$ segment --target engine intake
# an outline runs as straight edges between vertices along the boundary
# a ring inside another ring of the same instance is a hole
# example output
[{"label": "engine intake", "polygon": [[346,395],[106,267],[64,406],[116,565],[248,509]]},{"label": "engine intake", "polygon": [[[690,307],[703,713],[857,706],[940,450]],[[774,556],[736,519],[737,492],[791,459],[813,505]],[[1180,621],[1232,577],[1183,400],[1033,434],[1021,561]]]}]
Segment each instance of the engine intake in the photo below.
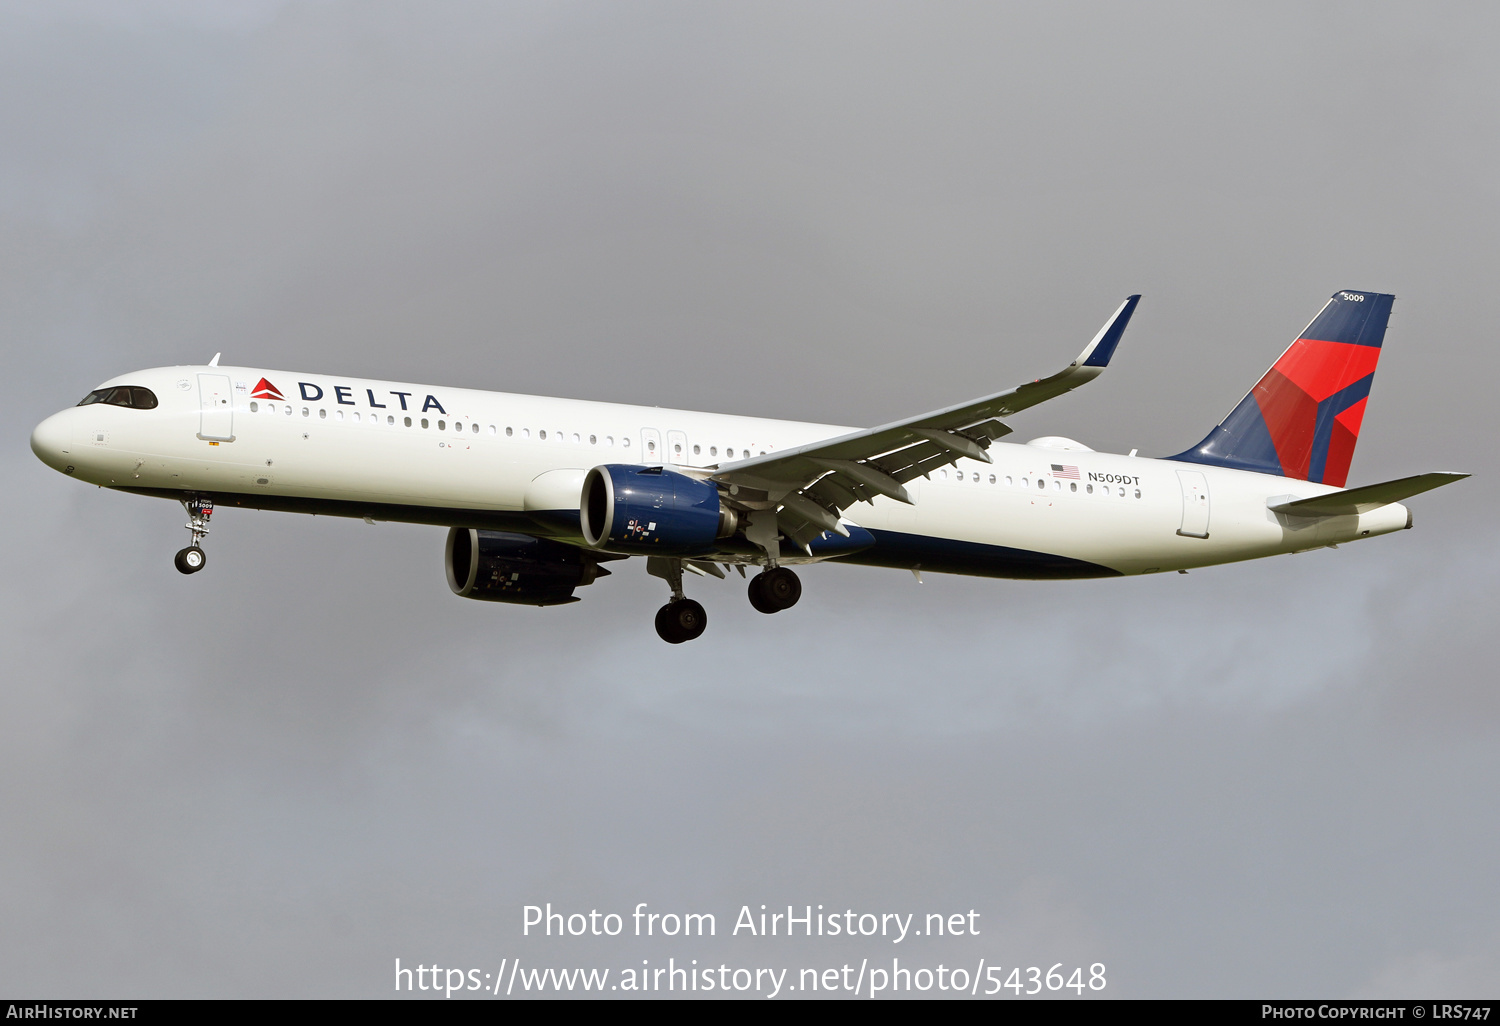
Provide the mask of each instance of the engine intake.
[{"label": "engine intake", "polygon": [[480,600],[542,606],[563,604],[578,601],[573,595],[574,588],[592,583],[598,577],[610,574],[590,554],[570,545],[527,535],[451,527],[445,547],[445,567],[449,587],[458,596]]},{"label": "engine intake", "polygon": [[735,511],[722,506],[716,484],[659,467],[603,464],[590,470],[584,481],[580,504],[580,520],[585,541],[594,548],[617,553],[679,556],[703,554],[714,550],[716,540],[734,535],[739,523]]}]

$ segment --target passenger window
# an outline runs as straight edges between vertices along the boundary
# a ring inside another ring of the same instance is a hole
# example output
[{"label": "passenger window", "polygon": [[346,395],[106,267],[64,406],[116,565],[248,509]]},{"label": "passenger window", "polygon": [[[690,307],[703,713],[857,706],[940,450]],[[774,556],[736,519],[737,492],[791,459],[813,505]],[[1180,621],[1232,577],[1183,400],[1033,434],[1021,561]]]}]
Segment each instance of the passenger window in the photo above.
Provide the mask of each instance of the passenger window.
[{"label": "passenger window", "polygon": [[1046,484],[1045,480],[1039,478],[1038,482],[1038,486],[1039,490],[1045,490]]},{"label": "passenger window", "polygon": [[1125,497],[1126,493],[1125,488],[1121,487],[1119,490],[1119,497]]},{"label": "passenger window", "polygon": [[302,414],[305,418],[310,416],[310,409],[305,407],[302,410]]},{"label": "passenger window", "polygon": [[726,458],[734,458],[734,448],[726,448]]},{"label": "passenger window", "polygon": [[539,440],[546,440],[547,436],[547,433],[545,429],[541,429],[538,434]]},{"label": "passenger window", "polygon": [[427,418],[420,418],[420,425],[423,430],[428,429],[429,425],[429,422]]},{"label": "passenger window", "polygon": [[621,439],[621,443],[622,447],[628,448],[632,442],[628,436]]},{"label": "passenger window", "polygon": [[1088,484],[1085,489],[1087,494],[1092,494],[1094,490],[1092,484]]},{"label": "passenger window", "polygon": [[592,434],[589,437],[589,445],[597,445],[597,436]]},{"label": "passenger window", "polygon": [[252,401],[249,406],[250,412],[258,412],[258,403]]},{"label": "passenger window", "polygon": [[[471,425],[472,433],[477,434],[480,432],[480,425],[476,422]],[[494,428],[492,425],[490,430],[492,435],[494,432]]]},{"label": "passenger window", "polygon": [[697,445],[693,445],[693,453],[695,456],[701,454],[701,447]]},{"label": "passenger window", "polygon": [[288,404],[285,408],[285,415],[290,417],[293,413],[293,408]]},{"label": "passenger window", "polygon": [[403,418],[404,426],[408,428],[412,427],[412,419],[408,416]]},{"label": "passenger window", "polygon": [[1134,497],[1137,499],[1141,499],[1141,490],[1137,488],[1134,493]]},{"label": "passenger window", "polygon": [[394,426],[395,420],[393,415],[387,415],[386,421],[388,426]]},{"label": "passenger window", "polygon": [[993,475],[989,475],[989,483],[992,485],[996,484],[996,475],[991,474]]},{"label": "passenger window", "polygon": [[572,440],[574,444],[578,444],[580,441],[580,435],[575,432],[572,436]]},{"label": "passenger window", "polygon": [[327,413],[326,409],[319,409],[319,415],[320,419],[327,420]]},{"label": "passenger window", "polygon": [[1076,482],[1071,482],[1069,486],[1070,487],[1070,491],[1076,493],[1078,489],[1078,486]]},{"label": "passenger window", "polygon": [[716,457],[718,453],[717,446],[711,446],[709,451],[711,456]]},{"label": "passenger window", "polygon": [[[446,424],[444,420],[440,419],[437,422],[437,427],[439,431],[446,431]],[[424,420],[424,427],[426,426],[426,422]]]}]

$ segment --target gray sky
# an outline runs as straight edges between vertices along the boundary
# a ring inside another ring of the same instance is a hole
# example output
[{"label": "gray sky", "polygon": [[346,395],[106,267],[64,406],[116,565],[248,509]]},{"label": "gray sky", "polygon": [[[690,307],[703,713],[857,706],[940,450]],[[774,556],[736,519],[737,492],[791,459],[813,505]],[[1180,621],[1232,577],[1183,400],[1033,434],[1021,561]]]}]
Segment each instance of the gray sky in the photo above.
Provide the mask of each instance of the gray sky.
[{"label": "gray sky", "polygon": [[[0,4],[0,348],[11,400],[2,407],[6,573],[0,586],[0,993],[46,996],[381,996],[395,960],[490,970],[504,958],[617,968],[673,958],[798,969],[901,956],[913,965],[1107,963],[1113,996],[1479,995],[1500,990],[1500,747],[1492,642],[1500,551],[1494,538],[1493,415],[1499,15],[1491,5],[173,3]],[[702,641],[668,648],[649,626],[665,591],[634,562],[560,610],[495,608],[447,593],[439,530],[227,510],[215,519],[209,572],[184,579],[169,564],[184,538],[178,506],[84,488],[41,466],[26,445],[33,424],[118,372],[223,355],[227,362],[856,424],[873,424],[1015,384],[1061,367],[1130,291],[1146,297],[1107,376],[1015,421],[1019,439],[1062,432],[1103,450],[1176,453],[1218,421],[1336,288],[1395,291],[1399,298],[1350,482],[1456,468],[1476,478],[1413,502],[1417,530],[1336,550],[1152,579],[1027,584],[815,567],[794,612],[756,615],[734,581],[695,584],[712,622]],[[982,936],[888,943],[724,937],[741,904],[909,912],[980,910]],[[699,942],[522,939],[522,904],[715,912],[722,936]]]}]

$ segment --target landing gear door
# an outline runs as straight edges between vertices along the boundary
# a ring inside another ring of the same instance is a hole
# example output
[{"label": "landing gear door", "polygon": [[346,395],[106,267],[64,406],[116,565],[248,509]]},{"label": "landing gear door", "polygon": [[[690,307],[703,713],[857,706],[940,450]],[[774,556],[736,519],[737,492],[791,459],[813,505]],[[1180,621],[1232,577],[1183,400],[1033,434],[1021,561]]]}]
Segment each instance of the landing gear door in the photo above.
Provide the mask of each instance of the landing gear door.
[{"label": "landing gear door", "polygon": [[1201,472],[1180,470],[1176,472],[1179,478],[1182,494],[1182,522],[1177,534],[1182,536],[1205,539],[1209,537],[1210,501],[1206,475]]},{"label": "landing gear door", "polygon": [[661,434],[656,428],[643,428],[641,432],[641,443],[642,463],[648,465],[657,465],[665,462],[662,451]]},{"label": "landing gear door", "polygon": [[200,426],[198,437],[205,440],[234,441],[232,428],[233,406],[230,376],[218,374],[198,374],[198,381],[200,400]]},{"label": "landing gear door", "polygon": [[678,430],[668,430],[667,435],[667,459],[674,464],[686,465],[689,463],[687,438],[685,432]]}]

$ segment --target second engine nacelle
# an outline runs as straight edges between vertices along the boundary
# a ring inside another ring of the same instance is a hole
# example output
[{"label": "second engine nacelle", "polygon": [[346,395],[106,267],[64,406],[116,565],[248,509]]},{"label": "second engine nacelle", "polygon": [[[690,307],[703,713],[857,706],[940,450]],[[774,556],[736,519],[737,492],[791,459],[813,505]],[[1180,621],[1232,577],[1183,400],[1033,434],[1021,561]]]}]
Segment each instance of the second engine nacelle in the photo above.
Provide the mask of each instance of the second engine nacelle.
[{"label": "second engine nacelle", "polygon": [[465,598],[543,606],[579,601],[572,593],[576,587],[592,583],[599,576],[608,575],[609,571],[599,566],[595,557],[574,546],[526,535],[455,527],[450,529],[445,550],[445,565],[448,583],[454,593]]},{"label": "second engine nacelle", "polygon": [[659,467],[604,465],[591,469],[585,478],[580,503],[580,519],[584,538],[591,547],[617,553],[675,556],[697,555],[713,551],[717,539],[729,537],[738,528],[736,512],[722,506],[716,484]]}]

